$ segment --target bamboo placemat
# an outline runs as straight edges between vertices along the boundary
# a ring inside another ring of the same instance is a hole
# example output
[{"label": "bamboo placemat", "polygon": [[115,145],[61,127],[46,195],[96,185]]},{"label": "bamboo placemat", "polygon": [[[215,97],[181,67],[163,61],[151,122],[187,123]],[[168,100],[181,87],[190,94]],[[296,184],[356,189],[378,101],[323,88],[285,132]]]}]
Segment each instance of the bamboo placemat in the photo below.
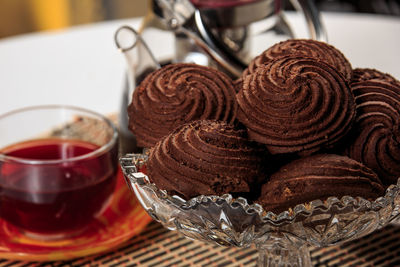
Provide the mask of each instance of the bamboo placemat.
[{"label": "bamboo placemat", "polygon": [[[0,267],[47,266],[146,266],[177,266],[181,267],[198,266],[256,266],[257,250],[252,247],[248,248],[222,247],[198,241],[188,239],[174,231],[170,231],[164,228],[158,223],[152,222],[145,228],[143,232],[111,251],[106,253],[66,261],[50,262],[29,262],[0,260]],[[360,267],[365,266],[400,266],[400,226],[390,225],[386,227],[360,239],[337,246],[322,248],[311,248],[312,264],[316,266]]]}]

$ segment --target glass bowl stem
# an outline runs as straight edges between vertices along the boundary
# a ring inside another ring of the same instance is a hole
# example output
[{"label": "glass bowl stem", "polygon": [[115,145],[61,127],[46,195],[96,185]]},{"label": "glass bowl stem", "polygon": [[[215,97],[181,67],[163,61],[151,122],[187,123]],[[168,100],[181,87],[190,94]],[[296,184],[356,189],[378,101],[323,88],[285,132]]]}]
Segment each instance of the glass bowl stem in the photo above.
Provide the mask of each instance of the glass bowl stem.
[{"label": "glass bowl stem", "polygon": [[272,242],[262,243],[257,243],[258,254],[258,267],[311,267],[311,260],[309,250],[307,245],[298,246],[294,246],[287,242],[283,240],[276,240]]}]

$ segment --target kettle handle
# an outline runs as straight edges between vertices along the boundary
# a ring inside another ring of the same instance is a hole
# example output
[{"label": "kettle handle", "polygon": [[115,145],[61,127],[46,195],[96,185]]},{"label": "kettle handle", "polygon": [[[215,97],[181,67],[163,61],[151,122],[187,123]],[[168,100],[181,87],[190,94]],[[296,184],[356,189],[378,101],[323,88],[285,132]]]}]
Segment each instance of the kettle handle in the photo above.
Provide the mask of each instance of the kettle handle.
[{"label": "kettle handle", "polygon": [[137,84],[141,82],[141,80],[144,76],[150,72],[160,68],[160,64],[159,63],[146,43],[141,36],[136,30],[129,26],[124,25],[117,29],[114,35],[114,41],[119,51],[123,53],[125,57],[128,67],[129,84],[132,91],[133,91]]},{"label": "kettle handle", "polygon": [[322,23],[319,12],[315,5],[313,0],[290,0],[291,4],[293,5],[296,10],[304,14],[310,35],[311,38],[315,40],[326,42],[328,41],[327,34],[324,26]]},{"label": "kettle handle", "polygon": [[126,111],[128,106],[131,102],[133,93],[136,87],[148,72],[158,69],[160,66],[158,62],[150,50],[147,44],[136,30],[130,26],[124,25],[117,29],[114,35],[114,41],[117,48],[124,55],[127,65],[127,73],[123,93],[119,121],[119,132],[121,145],[120,148],[122,153],[134,152],[141,153],[141,149],[137,146],[135,137],[132,133],[128,126],[129,122],[128,114]]}]

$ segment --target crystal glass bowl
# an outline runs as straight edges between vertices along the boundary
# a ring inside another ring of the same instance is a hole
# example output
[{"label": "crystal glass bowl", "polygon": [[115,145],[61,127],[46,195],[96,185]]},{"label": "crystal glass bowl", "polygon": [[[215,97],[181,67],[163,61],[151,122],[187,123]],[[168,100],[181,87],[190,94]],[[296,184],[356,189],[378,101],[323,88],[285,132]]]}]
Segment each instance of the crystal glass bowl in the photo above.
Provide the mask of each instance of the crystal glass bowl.
[{"label": "crystal glass bowl", "polygon": [[153,219],[161,223],[168,229],[177,231],[190,238],[227,246],[247,247],[255,243],[259,251],[258,266],[312,266],[308,249],[309,244],[320,247],[332,245],[358,238],[384,226],[393,220],[399,214],[400,198],[399,193],[400,179],[396,185],[391,185],[386,191],[385,195],[372,202],[359,197],[355,198],[347,196],[341,198],[331,197],[325,200],[315,200],[295,207],[279,214],[266,211],[258,204],[250,204],[243,198],[234,198],[228,194],[220,196],[198,196],[187,201],[177,196],[168,195],[166,191],[158,189],[143,172],[145,172],[147,158],[147,154],[127,154],[119,160],[128,185],[135,194],[143,207]]}]

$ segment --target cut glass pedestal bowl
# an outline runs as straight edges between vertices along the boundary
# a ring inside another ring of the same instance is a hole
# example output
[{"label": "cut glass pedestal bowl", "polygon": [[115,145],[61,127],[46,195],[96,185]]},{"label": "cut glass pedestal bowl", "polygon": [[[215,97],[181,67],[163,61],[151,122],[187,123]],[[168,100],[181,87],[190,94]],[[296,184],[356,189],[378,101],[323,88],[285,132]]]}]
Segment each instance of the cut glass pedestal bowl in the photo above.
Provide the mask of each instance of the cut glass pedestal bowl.
[{"label": "cut glass pedestal bowl", "polygon": [[399,193],[400,181],[395,185],[391,185],[386,191],[385,195],[372,202],[362,198],[344,197],[340,198],[330,197],[324,201],[317,200],[304,204],[298,205],[292,209],[276,214],[265,211],[259,204],[250,204],[243,198],[234,198],[228,194],[220,196],[198,196],[187,201],[177,196],[171,196],[151,183],[144,173],[147,154],[127,154],[119,160],[127,183],[149,215],[168,229],[177,231],[190,238],[227,246],[247,247],[255,243],[259,251],[258,266],[312,266],[308,249],[310,245],[321,247],[337,244],[358,238],[384,226],[393,220],[399,213],[400,198]]}]

